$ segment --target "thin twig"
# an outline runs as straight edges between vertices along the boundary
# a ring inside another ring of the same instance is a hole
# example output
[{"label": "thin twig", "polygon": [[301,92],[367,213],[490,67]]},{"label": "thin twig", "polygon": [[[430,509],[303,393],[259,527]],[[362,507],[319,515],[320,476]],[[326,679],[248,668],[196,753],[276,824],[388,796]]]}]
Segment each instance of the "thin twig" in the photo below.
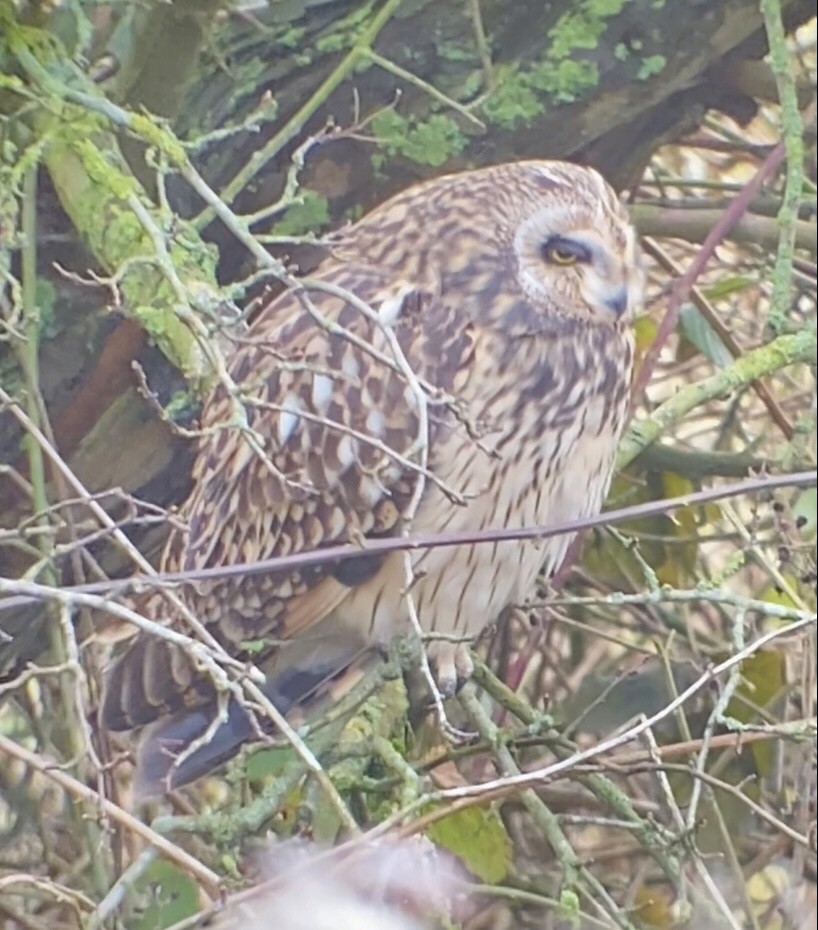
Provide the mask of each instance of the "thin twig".
[{"label": "thin twig", "polygon": [[[704,295],[699,287],[692,285],[689,292],[691,301],[715,331],[734,359],[740,359],[745,351],[735,339],[729,329]],[[794,428],[780,406],[777,400],[764,382],[756,379],[752,384],[753,389],[764,404],[773,420],[779,427],[788,441],[794,437]],[[666,270],[677,276],[683,275],[681,269],[671,256],[650,238],[646,238],[643,243],[646,251]]]},{"label": "thin twig", "polygon": [[[17,594],[12,580],[5,581],[5,590],[14,596],[0,601],[0,611],[13,608],[43,598],[105,593],[120,595],[136,587],[192,581],[202,581],[246,575],[299,569],[336,560],[343,561],[373,554],[386,554],[407,549],[427,549],[520,540],[543,540],[596,527],[663,514],[673,510],[755,493],[771,491],[786,487],[814,487],[818,481],[815,471],[804,471],[779,475],[766,476],[657,501],[651,501],[564,523],[516,528],[496,528],[471,532],[416,534],[405,537],[368,540],[363,548],[357,545],[345,545],[262,560],[181,572],[166,572],[64,587],[57,591],[46,586],[30,586],[41,594]],[[770,604],[770,608],[780,609],[780,605]],[[672,591],[667,596],[672,599]]]},{"label": "thin twig", "polygon": [[101,806],[108,817],[156,848],[161,853],[199,881],[213,899],[221,894],[222,882],[218,876],[194,857],[109,800],[98,796],[97,792],[63,771],[58,764],[39,754],[31,752],[0,733],[0,752],[10,758],[19,760],[30,769],[40,773],[57,784],[70,795],[88,802],[94,806]]},{"label": "thin twig", "polygon": [[713,255],[717,246],[747,209],[750,203],[758,193],[765,181],[777,171],[783,160],[785,152],[783,144],[778,144],[770,153],[755,175],[745,186],[724,212],[719,222],[713,227],[685,273],[674,285],[666,311],[653,342],[644,357],[634,383],[632,397],[639,398],[648,384],[662,349],[676,326],[683,302],[690,288],[695,282]]}]

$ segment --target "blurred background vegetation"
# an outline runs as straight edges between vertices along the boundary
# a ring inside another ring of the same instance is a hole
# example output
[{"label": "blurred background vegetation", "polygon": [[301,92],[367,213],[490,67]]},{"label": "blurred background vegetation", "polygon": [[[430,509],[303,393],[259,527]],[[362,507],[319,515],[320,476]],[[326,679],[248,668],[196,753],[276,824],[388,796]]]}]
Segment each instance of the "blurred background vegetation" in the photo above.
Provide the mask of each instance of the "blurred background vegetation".
[{"label": "blurred background vegetation", "polygon": [[[0,599],[0,814],[0,928],[191,928],[226,898],[219,926],[326,927],[349,903],[354,927],[369,927],[374,903],[384,927],[530,928],[588,927],[796,930],[815,924],[816,836],[815,661],[816,491],[807,474],[796,488],[775,476],[816,471],[816,30],[813,4],[796,0],[189,0],[128,2],[0,0]],[[371,681],[364,708],[317,733],[313,743],[344,807],[341,812],[288,748],[262,750],[157,807],[135,808],[128,791],[128,766],[94,728],[100,677],[114,633],[69,588],[145,572],[156,561],[174,510],[189,489],[190,427],[220,359],[219,321],[251,312],[278,290],[283,267],[313,268],[316,238],[415,181],[444,172],[523,157],[558,157],[595,165],[624,194],[643,237],[651,286],[636,326],[639,356],[632,427],[623,443],[609,509],[655,502],[653,515],[591,530],[554,585],[477,645],[478,673],[451,712],[476,738],[453,748],[412,703],[401,678]],[[412,889],[368,864],[362,880],[351,824],[412,847],[393,871],[418,875]],[[294,835],[340,849],[299,874],[303,854],[266,859]],[[712,488],[712,500],[669,509],[661,501]],[[574,756],[618,734],[618,746],[588,763]],[[721,499],[739,481],[747,493]],[[334,903],[322,910],[319,886]]]}]

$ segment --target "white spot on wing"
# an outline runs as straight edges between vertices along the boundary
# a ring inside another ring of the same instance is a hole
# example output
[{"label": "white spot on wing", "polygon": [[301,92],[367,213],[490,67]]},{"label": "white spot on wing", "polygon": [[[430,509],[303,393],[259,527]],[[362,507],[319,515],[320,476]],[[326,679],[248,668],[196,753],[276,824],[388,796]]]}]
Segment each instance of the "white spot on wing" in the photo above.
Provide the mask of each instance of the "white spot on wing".
[{"label": "white spot on wing", "polygon": [[333,380],[329,376],[321,374],[315,374],[313,378],[311,399],[313,406],[318,413],[324,413],[332,397],[333,389]]},{"label": "white spot on wing", "polygon": [[360,488],[360,493],[366,503],[370,508],[375,506],[383,496],[383,492],[379,486],[375,481],[362,481]]},{"label": "white spot on wing", "polygon": [[357,453],[357,440],[345,433],[341,438],[338,445],[338,458],[342,470],[346,470],[355,462]]},{"label": "white spot on wing", "polygon": [[391,327],[396,323],[402,311],[406,297],[415,289],[410,286],[404,286],[395,297],[389,298],[382,302],[379,309],[378,314],[381,324],[386,327]]},{"label": "white spot on wing", "polygon": [[383,416],[377,409],[373,409],[368,415],[366,419],[366,429],[374,437],[379,438],[384,434],[385,424]]},{"label": "white spot on wing", "polygon": [[360,368],[357,360],[351,352],[347,352],[344,356],[342,362],[342,370],[344,374],[351,378],[357,378],[360,372]]},{"label": "white spot on wing", "polygon": [[302,404],[300,398],[292,394],[288,394],[282,402],[282,409],[279,415],[278,430],[278,440],[280,445],[285,444],[291,437],[294,433],[300,421],[298,414],[302,409]]}]

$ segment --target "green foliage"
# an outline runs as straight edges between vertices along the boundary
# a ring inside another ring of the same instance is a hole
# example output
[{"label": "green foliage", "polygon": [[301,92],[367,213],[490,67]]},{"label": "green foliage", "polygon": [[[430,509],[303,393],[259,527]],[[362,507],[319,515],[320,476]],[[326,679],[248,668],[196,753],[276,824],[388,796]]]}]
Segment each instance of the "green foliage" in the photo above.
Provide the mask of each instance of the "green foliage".
[{"label": "green foliage", "polygon": [[[782,650],[768,649],[756,653],[741,663],[741,680],[733,697],[728,704],[725,716],[743,724],[761,722],[756,708],[775,714],[775,709],[772,705],[775,698],[782,699],[786,685],[786,655]],[[760,776],[766,777],[771,774],[775,752],[773,744],[760,742],[752,744],[750,748],[755,762],[756,770]]]},{"label": "green foliage", "polygon": [[241,764],[241,768],[249,781],[260,781],[280,773],[295,759],[294,752],[290,746],[282,747],[261,748],[248,754],[246,758]]},{"label": "green foliage", "polygon": [[586,60],[567,59],[560,61],[547,60],[532,69],[528,77],[532,87],[547,94],[552,103],[570,103],[577,99],[584,91],[598,83],[598,70],[593,62]]},{"label": "green foliage", "polygon": [[554,59],[563,59],[573,54],[576,49],[594,49],[605,29],[606,20],[620,12],[630,0],[580,0],[572,5],[570,11],[562,15],[555,26],[549,32],[551,43],[550,55]]},{"label": "green foliage", "polygon": [[135,885],[135,892],[148,902],[135,924],[132,925],[132,930],[162,930],[196,913],[198,909],[198,886],[192,877],[179,869],[175,864],[163,859],[156,859],[148,868]]},{"label": "green foliage", "polygon": [[[698,553],[697,535],[712,513],[705,508],[696,509],[689,507],[676,510],[672,515],[664,514],[621,523],[615,536],[600,531],[591,534],[583,554],[584,565],[598,581],[604,580],[616,587],[626,586],[637,578],[640,583],[652,580],[645,576],[652,572],[659,583],[680,587],[692,579]],[[613,481],[610,498],[622,506],[683,495],[696,490],[692,480],[673,472],[649,472],[636,481],[627,473],[619,474]]]},{"label": "green foliage", "polygon": [[289,49],[297,49],[302,41],[306,33],[306,27],[293,25],[283,29],[275,34],[275,42],[282,47]]},{"label": "green foliage", "polygon": [[419,121],[414,117],[405,117],[392,109],[381,111],[372,121],[372,129],[379,141],[380,146],[386,155],[393,156],[398,155],[424,165],[437,166],[441,165],[465,148],[467,141],[457,124],[451,117],[441,114],[435,114],[425,121]]},{"label": "green foliage", "polygon": [[282,219],[272,227],[270,234],[280,236],[297,236],[312,232],[316,232],[328,222],[330,218],[328,201],[325,197],[307,189],[303,189],[297,202],[287,209]]},{"label": "green foliage", "polygon": [[579,926],[580,916],[580,903],[578,895],[571,889],[563,889],[560,894],[559,902],[560,908],[560,916],[564,919],[572,922],[575,926]]},{"label": "green foliage", "polygon": [[[574,102],[584,93],[598,84],[599,75],[596,63],[587,57],[578,57],[577,52],[583,53],[595,49],[605,28],[607,19],[620,12],[628,0],[587,0],[577,4],[560,18],[549,32],[550,46],[541,59],[530,66],[502,65],[497,68],[495,88],[482,105],[482,113],[491,122],[508,129],[529,123],[551,106]],[[658,68],[658,62],[653,60],[651,67]],[[627,55],[627,47],[621,48]]]},{"label": "green foliage", "polygon": [[355,6],[351,12],[346,16],[333,22],[331,29],[317,39],[314,44],[315,51],[324,54],[339,51],[350,47],[355,44],[370,22],[372,11],[372,2],[366,2]]},{"label": "green foliage", "polygon": [[503,128],[512,129],[519,125],[529,123],[542,112],[543,108],[538,95],[533,88],[529,76],[514,65],[503,65],[496,69],[497,87],[481,105],[481,112],[487,120]]},{"label": "green foliage", "polygon": [[646,80],[662,71],[667,64],[667,60],[665,56],[660,54],[654,54],[643,59],[637,72],[637,80]]},{"label": "green foliage", "polygon": [[453,62],[471,61],[475,61],[477,57],[474,43],[470,41],[469,43],[453,42],[441,42],[437,44],[436,48],[438,56],[442,59]]},{"label": "green foliage", "polygon": [[746,275],[725,275],[703,289],[703,292],[709,300],[716,300],[741,293],[756,283],[752,278]]},{"label": "green foliage", "polygon": [[501,820],[494,810],[475,807],[470,807],[456,812],[433,824],[426,831],[428,837],[456,855],[471,873],[489,883],[499,883],[506,875],[510,866],[511,846],[510,840]]}]

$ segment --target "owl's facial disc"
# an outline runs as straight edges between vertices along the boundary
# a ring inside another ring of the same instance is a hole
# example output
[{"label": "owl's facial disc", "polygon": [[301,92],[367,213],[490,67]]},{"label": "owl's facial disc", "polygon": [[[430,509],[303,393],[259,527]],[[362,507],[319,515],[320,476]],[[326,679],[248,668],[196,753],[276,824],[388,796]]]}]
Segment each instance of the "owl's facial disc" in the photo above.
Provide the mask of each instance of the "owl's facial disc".
[{"label": "owl's facial disc", "polygon": [[545,301],[559,311],[612,325],[631,315],[641,298],[642,285],[635,236],[623,216],[613,216],[606,210],[590,210],[574,207],[557,207],[541,211],[522,224],[515,238],[515,248],[522,286],[535,301]]},{"label": "owl's facial disc", "polygon": [[620,262],[610,255],[604,244],[596,235],[586,232],[577,232],[573,234],[550,236],[542,246],[542,258],[557,274],[560,269],[572,274],[578,291],[586,304],[604,314],[609,312],[620,318],[630,307],[628,283]]}]

